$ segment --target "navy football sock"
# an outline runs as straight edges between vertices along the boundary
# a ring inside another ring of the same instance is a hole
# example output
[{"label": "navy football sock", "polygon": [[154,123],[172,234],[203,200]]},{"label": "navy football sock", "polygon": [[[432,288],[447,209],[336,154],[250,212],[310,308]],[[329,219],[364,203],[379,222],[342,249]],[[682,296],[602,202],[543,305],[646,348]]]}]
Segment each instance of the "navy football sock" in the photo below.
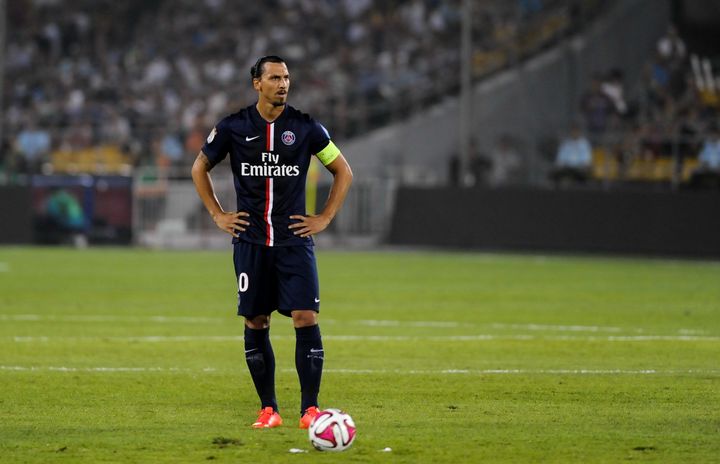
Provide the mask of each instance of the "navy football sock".
[{"label": "navy football sock", "polygon": [[245,344],[245,356],[248,367],[263,408],[270,406],[276,411],[278,411],[277,403],[275,393],[275,361],[274,354],[269,337],[269,328],[261,329],[252,329],[245,326],[244,336]]},{"label": "navy football sock", "polygon": [[317,400],[320,386],[324,357],[324,353],[320,330],[318,325],[308,327],[296,328],[296,365],[301,387],[301,416],[308,407],[318,405]]}]

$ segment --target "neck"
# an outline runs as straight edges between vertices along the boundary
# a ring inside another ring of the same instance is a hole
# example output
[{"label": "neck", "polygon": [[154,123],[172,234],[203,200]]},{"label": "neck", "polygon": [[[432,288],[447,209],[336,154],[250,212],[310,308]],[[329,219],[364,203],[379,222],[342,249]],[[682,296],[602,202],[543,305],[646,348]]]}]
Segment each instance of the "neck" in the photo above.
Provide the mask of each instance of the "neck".
[{"label": "neck", "polygon": [[256,105],[258,111],[262,118],[269,122],[274,121],[281,114],[285,107],[285,105],[276,106],[269,102],[259,100]]}]

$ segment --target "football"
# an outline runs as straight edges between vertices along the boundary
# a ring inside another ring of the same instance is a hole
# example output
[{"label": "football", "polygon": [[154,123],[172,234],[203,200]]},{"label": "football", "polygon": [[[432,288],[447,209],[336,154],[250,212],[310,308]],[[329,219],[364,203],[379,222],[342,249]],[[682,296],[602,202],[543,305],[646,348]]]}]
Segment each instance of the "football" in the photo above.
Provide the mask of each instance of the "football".
[{"label": "football", "polygon": [[309,438],[312,444],[317,450],[324,451],[343,451],[349,448],[352,444],[356,435],[356,428],[353,420],[349,414],[337,409],[326,409],[319,412],[309,427]]}]

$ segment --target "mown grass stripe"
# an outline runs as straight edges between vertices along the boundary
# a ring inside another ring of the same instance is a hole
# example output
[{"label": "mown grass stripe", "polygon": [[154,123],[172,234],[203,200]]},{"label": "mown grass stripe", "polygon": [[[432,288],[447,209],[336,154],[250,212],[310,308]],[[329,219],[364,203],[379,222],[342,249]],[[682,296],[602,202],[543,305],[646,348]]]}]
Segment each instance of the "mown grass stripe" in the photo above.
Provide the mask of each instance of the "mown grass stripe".
[{"label": "mown grass stripe", "polygon": [[[626,336],[563,336],[520,334],[509,335],[487,334],[475,334],[473,335],[418,336],[350,335],[324,335],[323,339],[333,341],[369,341],[380,342],[384,341],[401,342],[434,341],[463,342],[507,340],[516,341],[569,341],[592,342],[640,342],[653,341],[686,342],[720,342],[720,337],[716,336],[681,335],[648,335]],[[241,336],[217,336],[200,335],[196,336],[133,336],[59,337],[35,336],[18,336],[12,337],[12,341],[19,343],[83,342],[94,342],[98,341],[117,342],[161,343],[166,342],[239,342],[245,339]],[[296,340],[294,335],[272,335],[273,340]]]},{"label": "mown grass stripe", "polygon": [[[383,374],[406,375],[680,375],[685,374],[708,375],[720,375],[720,369],[595,369],[587,368],[565,369],[369,369],[327,368],[323,372],[333,374]],[[189,372],[236,372],[232,370],[225,370],[209,367],[193,369],[189,368],[152,366],[148,367],[127,367],[93,366],[78,367],[68,366],[34,366],[0,365],[0,371],[35,372],[89,372],[112,373],[150,373]],[[296,369],[286,368],[281,372],[294,373]]]}]

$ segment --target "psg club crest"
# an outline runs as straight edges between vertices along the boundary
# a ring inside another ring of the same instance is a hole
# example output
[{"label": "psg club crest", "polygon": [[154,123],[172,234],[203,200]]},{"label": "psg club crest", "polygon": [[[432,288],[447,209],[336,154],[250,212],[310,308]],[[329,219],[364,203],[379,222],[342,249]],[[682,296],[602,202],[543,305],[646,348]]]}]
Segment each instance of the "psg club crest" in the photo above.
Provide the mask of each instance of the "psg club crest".
[{"label": "psg club crest", "polygon": [[296,138],[295,134],[291,131],[286,131],[282,133],[281,139],[284,144],[288,146],[293,145],[296,139]]}]

